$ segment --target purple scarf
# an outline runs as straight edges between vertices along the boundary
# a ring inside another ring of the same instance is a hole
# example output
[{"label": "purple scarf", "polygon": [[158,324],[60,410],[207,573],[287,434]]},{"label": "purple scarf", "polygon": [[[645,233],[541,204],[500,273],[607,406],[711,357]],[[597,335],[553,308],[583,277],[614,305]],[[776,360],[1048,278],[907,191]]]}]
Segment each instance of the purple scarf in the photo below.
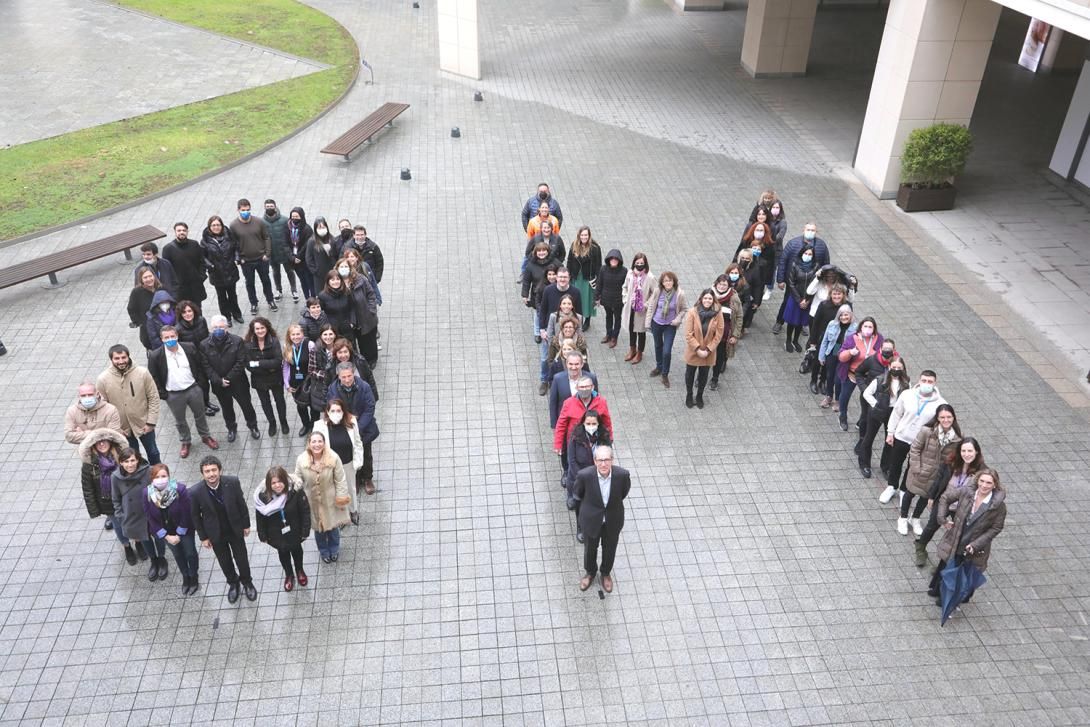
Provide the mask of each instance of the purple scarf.
[{"label": "purple scarf", "polygon": [[646,273],[634,275],[634,287],[632,311],[634,312],[641,313],[645,311],[645,303],[642,288],[642,284],[645,277]]},{"label": "purple scarf", "polygon": [[174,310],[165,312],[159,311],[157,315],[161,323],[165,325],[174,325],[176,318]]},{"label": "purple scarf", "polygon": [[111,497],[112,481],[112,474],[117,468],[117,464],[112,458],[97,453],[100,472],[100,491],[103,497],[107,498]]}]

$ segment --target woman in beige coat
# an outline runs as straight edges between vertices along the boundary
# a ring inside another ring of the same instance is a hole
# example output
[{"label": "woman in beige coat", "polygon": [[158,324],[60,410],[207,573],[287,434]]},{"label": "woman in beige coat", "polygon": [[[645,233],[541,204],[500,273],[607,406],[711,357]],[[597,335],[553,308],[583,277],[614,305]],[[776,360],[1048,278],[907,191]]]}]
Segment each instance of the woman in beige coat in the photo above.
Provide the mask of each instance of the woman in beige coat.
[{"label": "woman in beige coat", "polygon": [[[1005,494],[997,471],[987,467],[981,469],[972,484],[948,488],[939,499],[937,515],[938,521],[946,528],[944,536],[936,551],[940,561],[933,575],[928,593],[934,597],[940,597],[941,572],[952,557],[957,562],[965,558],[983,572],[988,566],[992,541],[1004,529],[1006,513]],[[952,504],[956,507],[952,522],[946,521]]]},{"label": "woman in beige coat", "polygon": [[[897,529],[900,535],[907,535],[909,524],[917,538],[923,531],[920,517],[928,503],[928,498],[934,478],[949,447],[961,441],[962,436],[954,408],[948,404],[942,404],[936,410],[935,415],[928,424],[921,428],[910,448],[908,459],[909,468],[906,479],[906,491],[901,500]],[[910,506],[914,497],[918,497],[910,522],[908,518]]]},{"label": "woman in beige coat", "polygon": [[627,274],[622,289],[623,304],[621,322],[629,332],[629,351],[624,360],[636,365],[641,361],[646,342],[646,313],[649,299],[656,287],[656,277],[651,273],[647,256],[640,251],[633,258],[632,267]]},{"label": "woman in beige coat", "polygon": [[355,417],[350,411],[346,411],[343,403],[339,398],[328,401],[321,417],[313,422],[312,432],[322,434],[328,445],[340,459],[344,472],[350,498],[349,510],[351,522],[357,526],[359,521],[356,481],[356,471],[363,466],[364,450]]},{"label": "woman in beige coat", "polygon": [[326,438],[320,433],[312,432],[308,440],[307,449],[297,458],[294,475],[302,482],[310,505],[311,522],[319,552],[324,563],[334,562],[339,558],[340,540],[339,528],[350,521],[348,506],[350,502],[349,490],[342,464],[336,453],[327,446]]},{"label": "woman in beige coat", "polygon": [[[708,377],[709,370],[716,364],[716,349],[724,333],[724,322],[713,292],[710,288],[702,292],[697,302],[686,315],[684,326],[686,348],[684,357],[686,364],[686,406],[703,408],[704,404],[702,396]],[[697,385],[697,391],[694,399],[693,390],[694,380]]]}]

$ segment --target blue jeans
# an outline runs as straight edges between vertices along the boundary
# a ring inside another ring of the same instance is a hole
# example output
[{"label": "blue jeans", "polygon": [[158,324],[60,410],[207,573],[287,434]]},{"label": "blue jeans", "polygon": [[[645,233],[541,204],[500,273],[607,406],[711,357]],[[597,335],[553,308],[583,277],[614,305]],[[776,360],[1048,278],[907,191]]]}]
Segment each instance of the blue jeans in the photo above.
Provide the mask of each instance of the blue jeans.
[{"label": "blue jeans", "polygon": [[533,320],[533,336],[536,337],[540,335],[540,331],[538,319],[538,312],[536,308],[531,309]]},{"label": "blue jeans", "polygon": [[841,420],[845,420],[847,416],[847,410],[852,396],[856,388],[856,383],[847,378],[841,385],[838,398],[839,410],[839,415]]},{"label": "blue jeans", "polygon": [[128,445],[139,453],[141,444],[143,444],[146,452],[146,458],[149,464],[153,465],[161,463],[160,454],[156,441],[155,433],[155,429],[137,437],[131,434],[127,435]]},{"label": "blue jeans", "polygon": [[[339,554],[340,542],[340,533],[339,529],[335,528],[329,531],[323,532],[314,531],[315,543],[317,544],[320,556],[325,557]],[[354,486],[351,482],[349,486]]]},{"label": "blue jeans", "polygon": [[547,340],[543,339],[539,346],[540,350],[540,382],[547,382],[549,379],[548,375],[550,367],[550,363],[547,358],[549,343]]},{"label": "blue jeans", "polygon": [[274,302],[270,272],[269,262],[264,260],[257,260],[252,262],[242,262],[242,268],[245,279],[245,285],[251,306],[256,306],[258,302],[255,281],[255,275],[260,277],[266,301],[270,304]]},{"label": "blue jeans", "polygon": [[179,570],[183,576],[192,577],[198,575],[199,563],[199,558],[194,534],[192,529],[184,535],[180,536],[180,542],[174,546],[163,539],[162,541],[171,552],[175,559]]},{"label": "blue jeans", "polygon": [[656,367],[664,375],[669,375],[672,356],[672,348],[677,330],[674,326],[660,324],[652,320],[651,327],[655,350]]},{"label": "blue jeans", "polygon": [[123,531],[121,520],[117,515],[111,515],[107,517],[113,524],[113,532],[121,544],[125,546],[130,546],[130,541]]}]

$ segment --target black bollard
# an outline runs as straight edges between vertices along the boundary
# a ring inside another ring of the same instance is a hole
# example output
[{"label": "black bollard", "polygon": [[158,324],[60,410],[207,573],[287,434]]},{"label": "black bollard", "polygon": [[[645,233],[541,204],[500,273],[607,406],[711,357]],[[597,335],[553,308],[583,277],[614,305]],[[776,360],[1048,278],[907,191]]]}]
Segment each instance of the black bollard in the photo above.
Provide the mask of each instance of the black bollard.
[{"label": "black bollard", "polygon": [[411,174],[410,169],[406,167],[401,169],[400,176],[400,180],[411,180]]},{"label": "black bollard", "polygon": [[451,138],[461,138],[461,133],[459,127],[452,127],[450,134]]},{"label": "black bollard", "polygon": [[474,95],[474,101],[479,102],[483,101],[483,96],[482,92],[478,91],[476,91]]}]

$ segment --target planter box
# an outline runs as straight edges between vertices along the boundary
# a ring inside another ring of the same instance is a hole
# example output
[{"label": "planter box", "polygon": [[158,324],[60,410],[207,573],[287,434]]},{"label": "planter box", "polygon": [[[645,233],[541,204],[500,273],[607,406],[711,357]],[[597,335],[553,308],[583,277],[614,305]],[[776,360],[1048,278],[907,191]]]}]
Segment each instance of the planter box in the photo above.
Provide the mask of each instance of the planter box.
[{"label": "planter box", "polygon": [[908,185],[901,185],[896,200],[897,206],[907,212],[948,210],[953,208],[956,195],[956,189],[953,185],[937,189],[915,189]]}]

